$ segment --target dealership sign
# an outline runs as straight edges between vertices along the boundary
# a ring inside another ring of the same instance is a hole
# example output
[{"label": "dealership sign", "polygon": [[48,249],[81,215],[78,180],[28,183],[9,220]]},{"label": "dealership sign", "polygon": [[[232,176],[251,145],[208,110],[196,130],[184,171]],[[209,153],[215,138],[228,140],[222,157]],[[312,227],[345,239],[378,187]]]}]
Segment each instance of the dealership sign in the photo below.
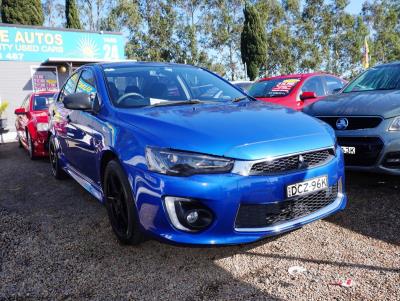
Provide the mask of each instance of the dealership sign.
[{"label": "dealership sign", "polygon": [[42,62],[50,58],[61,58],[99,60],[113,60],[124,59],[124,43],[123,36],[119,34],[96,33],[73,31],[59,31],[55,30],[4,26],[0,26],[0,60],[15,61],[33,61]]}]

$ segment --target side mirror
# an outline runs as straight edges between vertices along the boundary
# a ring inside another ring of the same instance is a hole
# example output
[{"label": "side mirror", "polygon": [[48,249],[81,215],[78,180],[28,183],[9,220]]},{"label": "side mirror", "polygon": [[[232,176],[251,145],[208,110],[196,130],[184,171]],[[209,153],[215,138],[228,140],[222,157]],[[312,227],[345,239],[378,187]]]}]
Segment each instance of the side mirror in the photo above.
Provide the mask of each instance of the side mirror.
[{"label": "side mirror", "polygon": [[317,98],[317,96],[315,92],[307,91],[303,92],[300,96],[300,99],[303,101],[309,99]]},{"label": "side mirror", "polygon": [[72,110],[78,110],[89,111],[93,109],[93,106],[92,99],[89,94],[81,92],[77,93],[76,93],[65,96],[63,102],[65,108]]},{"label": "side mirror", "polygon": [[14,110],[15,115],[24,115],[28,112],[25,111],[25,108],[17,108],[16,110],[15,108],[15,112]]}]

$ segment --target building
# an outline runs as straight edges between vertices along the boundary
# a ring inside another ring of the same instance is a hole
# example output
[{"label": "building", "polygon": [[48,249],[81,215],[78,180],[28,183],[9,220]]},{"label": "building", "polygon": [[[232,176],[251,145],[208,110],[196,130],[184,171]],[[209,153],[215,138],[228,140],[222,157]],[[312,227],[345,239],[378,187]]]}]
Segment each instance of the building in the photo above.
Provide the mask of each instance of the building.
[{"label": "building", "polygon": [[103,32],[93,32],[78,30],[4,24],[0,23],[0,102],[5,101],[9,102],[9,107],[2,118],[6,117],[9,131],[8,137],[15,136],[15,129],[14,125],[15,119],[14,110],[19,107],[27,94],[33,91],[58,90],[72,71],[81,65],[92,62],[121,60],[125,59],[124,48],[124,39],[121,33]]}]

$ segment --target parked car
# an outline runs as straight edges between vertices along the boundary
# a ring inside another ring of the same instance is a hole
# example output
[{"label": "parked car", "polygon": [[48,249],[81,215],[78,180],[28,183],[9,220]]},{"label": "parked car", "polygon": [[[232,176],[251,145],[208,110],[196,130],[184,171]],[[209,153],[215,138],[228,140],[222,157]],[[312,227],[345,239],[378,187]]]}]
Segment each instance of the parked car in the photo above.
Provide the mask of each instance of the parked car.
[{"label": "parked car", "polygon": [[17,116],[15,124],[17,132],[17,135],[20,147],[24,147],[28,150],[30,158],[33,159],[37,157],[48,156],[48,108],[50,103],[53,102],[55,93],[54,91],[49,92],[45,92],[37,92],[29,93],[25,98],[20,108],[15,109],[15,113]]},{"label": "parked car", "polygon": [[348,168],[366,171],[382,172],[400,175],[400,62],[377,66],[369,69],[350,82],[341,93],[326,98],[306,108],[305,112],[322,120],[331,125],[336,131],[339,143],[342,147],[345,154],[345,161]]},{"label": "parked car", "polygon": [[53,174],[57,179],[69,174],[106,206],[113,230],[122,243],[138,244],[146,233],[169,242],[191,244],[232,244],[245,243],[294,229],[343,209],[346,203],[344,189],[343,154],[337,146],[333,130],[328,126],[302,113],[277,106],[271,106],[249,98],[237,88],[205,69],[180,64],[117,62],[88,65],[80,68],[65,83],[56,102],[50,109],[50,157]]},{"label": "parked car", "polygon": [[343,88],[347,81],[333,75],[324,73],[309,73],[307,74],[296,74],[286,75],[264,78],[252,85],[249,91],[249,95],[263,101],[275,103],[284,106],[297,110],[301,110],[305,107],[327,96],[338,92]]},{"label": "parked car", "polygon": [[254,82],[252,81],[232,81],[231,83],[243,90],[243,91],[248,92]]}]

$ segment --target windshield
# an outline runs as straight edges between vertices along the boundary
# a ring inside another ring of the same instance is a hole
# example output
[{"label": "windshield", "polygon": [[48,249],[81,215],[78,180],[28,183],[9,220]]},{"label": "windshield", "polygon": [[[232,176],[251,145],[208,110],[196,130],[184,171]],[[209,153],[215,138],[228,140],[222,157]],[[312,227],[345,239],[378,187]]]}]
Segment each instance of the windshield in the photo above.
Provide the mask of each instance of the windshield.
[{"label": "windshield", "polygon": [[348,84],[348,86],[344,89],[343,93],[355,92],[362,91],[388,90],[400,89],[400,65],[392,65],[388,66],[380,67],[370,69],[361,74],[361,75]]},{"label": "windshield", "polygon": [[295,86],[300,82],[300,78],[282,78],[280,79],[273,79],[261,81],[256,83],[252,85],[249,91],[249,95],[253,97],[283,97],[289,95]]},{"label": "windshield", "polygon": [[205,101],[221,102],[224,101],[232,101],[245,95],[229,84],[212,74],[200,68],[181,66],[169,66],[165,67],[149,66],[128,66],[105,67],[104,70],[106,80],[112,102],[118,107],[129,108],[160,105],[180,105],[186,103],[194,103],[193,100],[198,102]]},{"label": "windshield", "polygon": [[50,104],[54,102],[54,96],[55,94],[51,93],[53,94],[48,94],[34,95],[33,100],[33,110],[36,111],[47,110]]}]

